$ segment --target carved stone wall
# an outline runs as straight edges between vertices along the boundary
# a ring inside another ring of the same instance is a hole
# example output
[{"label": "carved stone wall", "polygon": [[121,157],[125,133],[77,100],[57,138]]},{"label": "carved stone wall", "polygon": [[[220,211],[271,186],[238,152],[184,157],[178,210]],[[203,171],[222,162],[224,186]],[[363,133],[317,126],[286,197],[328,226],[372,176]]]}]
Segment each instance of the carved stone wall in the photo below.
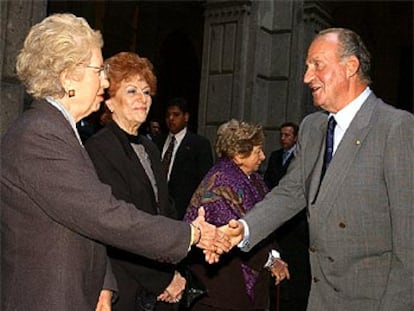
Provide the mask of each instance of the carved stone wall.
[{"label": "carved stone wall", "polygon": [[246,94],[252,86],[250,82],[252,78],[247,72],[252,52],[251,37],[251,19],[252,1],[240,1],[234,2],[213,0],[206,3],[202,68],[201,77],[198,131],[213,140],[218,125],[232,118],[245,118],[245,109],[250,105],[246,101]]},{"label": "carved stone wall", "polygon": [[204,35],[204,44],[199,113],[199,132],[214,140],[217,126],[230,119],[234,118],[262,124],[268,137],[265,149],[266,153],[278,147],[278,127],[285,121],[300,122],[304,115],[309,112],[312,102],[303,83],[304,61],[308,44],[316,31],[328,25],[328,16],[318,2],[290,1],[231,1],[209,0],[206,4]]},{"label": "carved stone wall", "polygon": [[0,122],[0,133],[3,133],[10,123],[23,111],[25,99],[29,98],[25,94],[23,87],[16,78],[15,69],[15,65],[16,57],[31,26],[41,20],[46,16],[47,0],[37,0],[29,1],[15,0],[13,1],[1,1],[0,6],[1,10],[0,15],[1,19],[0,24],[0,65],[1,87],[0,91],[1,97]]}]

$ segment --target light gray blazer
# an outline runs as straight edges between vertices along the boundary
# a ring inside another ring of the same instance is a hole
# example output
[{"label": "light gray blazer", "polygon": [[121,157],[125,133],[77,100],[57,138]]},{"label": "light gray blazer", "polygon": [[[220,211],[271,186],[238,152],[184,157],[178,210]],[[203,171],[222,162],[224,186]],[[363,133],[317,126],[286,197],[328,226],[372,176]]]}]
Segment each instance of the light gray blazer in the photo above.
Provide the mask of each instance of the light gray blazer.
[{"label": "light gray blazer", "polygon": [[335,153],[318,192],[325,145],[327,114],[319,112],[306,116],[300,127],[297,155],[279,186],[275,188],[244,218],[250,227],[250,243],[245,250],[249,249],[303,208],[307,208],[310,231],[310,256],[313,279],[309,301],[308,310],[410,311],[414,310],[414,120],[413,114],[393,108],[385,104],[372,93],[351,123]]},{"label": "light gray blazer", "polygon": [[163,262],[177,262],[186,256],[190,240],[190,228],[187,224],[161,216],[151,216],[124,202],[116,200],[112,195],[110,187],[100,182],[87,152],[79,143],[69,123],[57,109],[44,101],[37,103],[9,128],[2,140],[1,200],[1,311],[19,310],[42,311],[49,310],[58,311],[95,310],[100,291],[103,287],[107,261],[105,245],[110,245]]}]

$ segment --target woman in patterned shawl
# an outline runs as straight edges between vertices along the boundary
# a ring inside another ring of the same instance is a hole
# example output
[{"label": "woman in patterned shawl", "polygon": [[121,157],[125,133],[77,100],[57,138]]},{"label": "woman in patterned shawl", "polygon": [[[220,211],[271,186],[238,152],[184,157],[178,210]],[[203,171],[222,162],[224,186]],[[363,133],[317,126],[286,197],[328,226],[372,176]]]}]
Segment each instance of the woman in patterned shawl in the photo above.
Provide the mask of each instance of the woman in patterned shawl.
[{"label": "woman in patterned shawl", "polygon": [[[206,221],[218,226],[226,224],[232,219],[239,219],[259,201],[263,199],[268,189],[261,176],[257,171],[265,156],[262,149],[264,134],[260,126],[234,120],[231,120],[219,127],[215,147],[218,160],[204,178],[195,192],[186,213],[184,220],[190,222],[197,217],[197,209],[203,205],[206,215]],[[236,248],[229,253],[221,257],[219,263],[212,265],[204,265],[202,253],[193,249],[188,259],[192,271],[207,287],[207,294],[197,301],[192,310],[264,310],[268,307],[270,273],[264,266],[268,259],[270,250],[275,247],[271,241],[265,240],[251,252],[245,253]],[[271,269],[276,278],[277,283],[286,277],[290,278],[287,266],[282,260],[276,260]]]}]

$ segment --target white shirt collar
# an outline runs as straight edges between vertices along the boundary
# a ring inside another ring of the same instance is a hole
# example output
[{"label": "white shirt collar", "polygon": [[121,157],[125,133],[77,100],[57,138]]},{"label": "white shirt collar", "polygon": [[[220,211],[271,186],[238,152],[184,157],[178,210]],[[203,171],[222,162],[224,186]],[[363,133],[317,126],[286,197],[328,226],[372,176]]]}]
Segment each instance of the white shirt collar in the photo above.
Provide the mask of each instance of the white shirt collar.
[{"label": "white shirt collar", "polygon": [[371,93],[371,90],[368,86],[361,94],[342,109],[335,114],[329,114],[331,115],[329,116],[334,115],[336,123],[337,123],[337,127],[339,127],[342,132],[345,132],[354,118],[357,112],[358,112],[362,105]]},{"label": "white shirt collar", "polygon": [[290,155],[291,154],[296,150],[296,142],[291,148],[285,151],[286,152]]},{"label": "white shirt collar", "polygon": [[184,127],[182,130],[175,134],[170,133],[169,135],[169,139],[167,140],[170,140],[172,136],[174,136],[176,140],[176,146],[180,145],[181,142],[184,138],[187,132],[187,127]]}]

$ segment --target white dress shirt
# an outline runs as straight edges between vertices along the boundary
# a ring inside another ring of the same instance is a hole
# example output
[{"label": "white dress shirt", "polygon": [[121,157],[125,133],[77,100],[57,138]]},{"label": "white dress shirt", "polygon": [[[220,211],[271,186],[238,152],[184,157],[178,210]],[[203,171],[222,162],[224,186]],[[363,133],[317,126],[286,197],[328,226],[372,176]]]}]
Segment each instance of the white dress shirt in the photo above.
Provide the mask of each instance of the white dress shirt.
[{"label": "white dress shirt", "polygon": [[333,115],[337,124],[335,128],[334,135],[334,141],[333,154],[335,154],[336,150],[350,124],[361,107],[367,98],[371,94],[371,90],[368,86],[361,94],[342,109],[335,114],[330,113],[329,116]]},{"label": "white dress shirt", "polygon": [[169,133],[169,134],[164,144],[162,154],[162,158],[163,158],[166,151],[167,150],[172,137],[173,136],[175,137],[176,141],[173,151],[169,167],[168,169],[167,180],[169,180],[171,171],[175,158],[176,153],[179,147],[187,132],[187,127],[184,127],[181,131],[176,134]]}]

